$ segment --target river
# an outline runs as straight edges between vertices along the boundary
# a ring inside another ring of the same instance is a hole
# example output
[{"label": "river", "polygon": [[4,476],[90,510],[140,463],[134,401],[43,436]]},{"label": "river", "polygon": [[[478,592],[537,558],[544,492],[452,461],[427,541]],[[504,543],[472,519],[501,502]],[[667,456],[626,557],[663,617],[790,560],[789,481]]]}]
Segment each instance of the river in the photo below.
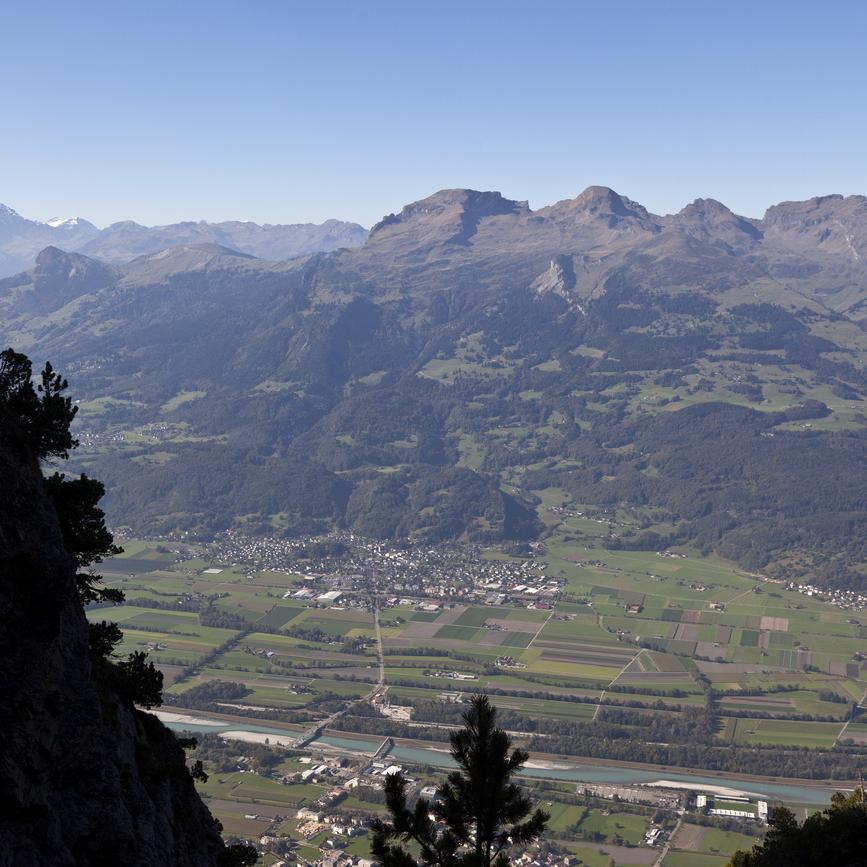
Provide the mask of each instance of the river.
[{"label": "river", "polygon": [[[783,783],[736,779],[728,776],[718,777],[707,774],[652,770],[644,770],[627,766],[587,764],[575,762],[571,768],[561,767],[572,763],[565,760],[553,762],[557,767],[531,767],[523,769],[522,774],[529,777],[601,784],[649,784],[664,780],[689,784],[697,789],[706,786],[722,787],[789,803],[816,805],[828,805],[831,793],[836,789],[818,786],[800,785],[791,782]],[[447,767],[454,764],[447,752],[431,748],[397,745],[386,754],[392,761]],[[543,764],[537,760],[531,759],[531,764]]]},{"label": "river", "polygon": [[[531,757],[531,765],[521,772],[527,777],[599,784],[649,784],[664,781],[689,784],[697,789],[703,786],[722,787],[787,803],[821,806],[829,803],[830,795],[835,789],[822,786],[800,785],[796,782],[769,782],[715,776],[709,773],[687,773],[668,770],[643,769],[617,765],[571,762],[567,760],[545,762]],[[174,730],[198,733],[247,732],[284,738],[294,733],[290,730],[238,722],[221,721],[207,722],[203,719],[183,721],[164,718],[165,725]],[[391,761],[450,768],[454,764],[446,749],[396,744],[386,755]],[[326,734],[313,741],[308,747],[372,755],[382,743],[382,738],[344,737]],[[159,714],[167,718],[171,714]]]}]

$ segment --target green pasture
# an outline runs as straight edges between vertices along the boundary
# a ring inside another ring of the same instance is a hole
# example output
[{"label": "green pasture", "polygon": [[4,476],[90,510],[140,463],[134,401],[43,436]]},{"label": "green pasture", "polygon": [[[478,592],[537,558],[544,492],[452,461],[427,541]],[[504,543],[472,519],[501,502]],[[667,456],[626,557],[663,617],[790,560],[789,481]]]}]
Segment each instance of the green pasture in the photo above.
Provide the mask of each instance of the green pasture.
[{"label": "green pasture", "polygon": [[647,821],[646,817],[628,813],[612,813],[607,815],[602,811],[593,809],[589,811],[587,818],[580,824],[580,830],[586,833],[602,833],[610,843],[612,838],[619,837],[629,844],[636,845],[641,841],[647,827]]},{"label": "green pasture", "polygon": [[742,719],[737,719],[735,742],[743,744],[758,744],[782,746],[793,746],[830,748],[835,742],[843,727],[842,723],[831,723],[757,719]]}]

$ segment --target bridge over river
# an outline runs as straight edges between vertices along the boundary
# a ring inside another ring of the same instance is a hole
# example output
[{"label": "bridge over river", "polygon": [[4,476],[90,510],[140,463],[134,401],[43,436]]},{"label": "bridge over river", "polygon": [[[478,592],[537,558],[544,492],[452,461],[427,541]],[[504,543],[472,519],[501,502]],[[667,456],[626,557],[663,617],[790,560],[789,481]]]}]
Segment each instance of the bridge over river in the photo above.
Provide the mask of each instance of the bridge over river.
[{"label": "bridge over river", "polygon": [[[378,661],[378,667],[379,671],[377,684],[363,697],[358,701],[363,702],[369,702],[385,689],[384,657],[381,632],[379,604],[376,599],[374,610],[374,624]],[[288,745],[291,749],[301,749],[320,737],[324,731],[351,708],[356,702],[352,702],[326,719],[317,722]],[[376,755],[380,755],[381,745]]]}]

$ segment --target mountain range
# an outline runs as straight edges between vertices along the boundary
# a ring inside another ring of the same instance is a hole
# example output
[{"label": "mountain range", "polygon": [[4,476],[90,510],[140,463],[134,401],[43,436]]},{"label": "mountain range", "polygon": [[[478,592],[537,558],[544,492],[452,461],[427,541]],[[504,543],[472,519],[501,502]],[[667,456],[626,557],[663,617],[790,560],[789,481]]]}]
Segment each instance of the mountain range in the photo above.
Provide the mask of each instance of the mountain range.
[{"label": "mountain range", "polygon": [[214,243],[255,256],[279,260],[346,247],[361,246],[368,232],[357,224],[331,219],[321,224],[266,225],[237,221],[218,222],[184,222],[162,226],[147,227],[131,221],[116,222],[102,229],[79,217],[42,222],[24,218],[10,207],[0,204],[0,277],[7,276],[33,266],[37,252],[48,246],[56,246],[65,250],[81,252],[108,262],[121,263],[141,255],[183,244]]},{"label": "mountain range", "polygon": [[207,535],[232,527],[255,533],[300,534],[346,526],[365,535],[425,542],[462,540],[518,546],[546,540],[561,513],[580,509],[610,523],[609,547],[657,549],[684,544],[777,577],[804,577],[855,587],[867,577],[867,198],[833,195],[775,205],[759,220],[738,216],[716,200],[698,199],[675,215],[659,216],[605,187],[591,187],[576,197],[536,210],[491,191],[443,190],[382,219],[360,246],[269,262],[225,243],[195,239],[121,263],[48,246],[31,269],[0,281],[0,332],[4,343],[61,367],[80,401],[78,466],[106,480],[109,518],[142,533],[186,532]]}]

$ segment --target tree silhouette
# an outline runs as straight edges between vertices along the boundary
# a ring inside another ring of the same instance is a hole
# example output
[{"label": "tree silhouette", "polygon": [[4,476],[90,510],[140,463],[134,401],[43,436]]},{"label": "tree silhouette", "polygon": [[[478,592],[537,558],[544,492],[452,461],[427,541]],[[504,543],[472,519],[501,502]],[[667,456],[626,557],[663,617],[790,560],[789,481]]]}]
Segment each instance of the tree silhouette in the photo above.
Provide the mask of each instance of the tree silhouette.
[{"label": "tree silhouette", "polygon": [[438,798],[433,804],[420,797],[410,809],[406,792],[407,781],[400,772],[386,779],[386,804],[391,815],[390,821],[374,820],[371,852],[384,867],[415,867],[417,860],[402,844],[412,841],[418,849],[420,863],[433,867],[508,867],[507,851],[510,846],[531,843],[544,831],[549,815],[537,808],[531,815],[532,803],[524,792],[512,779],[528,759],[528,753],[518,749],[510,750],[511,742],[506,733],[496,726],[496,711],[486,696],[475,696],[463,717],[465,727],[451,735],[451,754],[458,766],[438,789]]},{"label": "tree silhouette", "polygon": [[[0,353],[0,407],[22,434],[23,448],[39,461],[55,459],[65,460],[78,443],[71,434],[70,426],[78,410],[66,395],[67,383],[47,362],[35,387],[30,359],[10,348]],[[55,509],[65,549],[76,569],[75,582],[71,591],[82,608],[93,602],[123,602],[125,596],[120,590],[96,586],[102,578],[90,569],[105,557],[121,553],[105,523],[104,512],[97,506],[105,491],[102,483],[83,474],[78,478],[67,478],[65,474],[56,472],[44,479],[45,490]],[[117,624],[103,621],[88,624],[89,649],[94,678],[124,702],[149,708],[161,705],[163,676],[142,651],[131,652],[124,660],[113,660],[113,650],[123,637]],[[246,844],[225,845],[216,858],[218,867],[252,867],[258,859],[257,849]],[[188,770],[193,779],[207,781],[201,760],[196,760]],[[195,746],[195,741],[179,741],[181,747]]]},{"label": "tree silhouette", "polygon": [[123,634],[119,626],[112,622],[102,621],[89,623],[89,647],[91,656],[94,662],[98,662],[110,656],[116,645],[122,641]]},{"label": "tree silhouette", "polygon": [[4,403],[16,418],[25,435],[27,443],[40,460],[51,458],[67,459],[70,450],[79,444],[71,435],[70,426],[79,408],[73,405],[71,398],[63,394],[68,386],[68,382],[55,372],[51,364],[47,362],[40,376],[40,383],[34,388],[32,380],[32,363],[26,356],[10,348],[0,353],[0,402]]},{"label": "tree silhouette", "polygon": [[769,820],[769,829],[763,842],[748,852],[741,850],[734,853],[727,867],[865,867],[867,863],[867,806],[864,789],[858,787],[849,796],[837,792],[831,798],[831,806],[810,816],[800,826],[791,810],[783,807],[774,810]]},{"label": "tree silhouette", "polygon": [[94,602],[109,601],[119,603],[125,599],[122,591],[95,586],[102,578],[91,571],[89,566],[102,561],[104,557],[121,553],[122,549],[114,544],[112,535],[105,525],[104,512],[97,506],[105,491],[102,483],[83,474],[79,479],[70,479],[61,473],[55,473],[45,479],[46,489],[53,501],[58,517],[66,549],[71,553],[77,570],[76,579],[76,588],[79,599],[84,605]]},{"label": "tree silhouette", "polygon": [[162,696],[163,674],[147,658],[147,653],[140,651],[131,652],[127,659],[115,664],[115,669],[121,673],[118,684],[118,690],[122,698],[131,703],[137,704],[149,709],[162,704]]},{"label": "tree silhouette", "polygon": [[218,867],[253,867],[258,860],[258,854],[256,849],[248,844],[238,843],[226,844],[223,850],[218,856],[217,863]]}]

